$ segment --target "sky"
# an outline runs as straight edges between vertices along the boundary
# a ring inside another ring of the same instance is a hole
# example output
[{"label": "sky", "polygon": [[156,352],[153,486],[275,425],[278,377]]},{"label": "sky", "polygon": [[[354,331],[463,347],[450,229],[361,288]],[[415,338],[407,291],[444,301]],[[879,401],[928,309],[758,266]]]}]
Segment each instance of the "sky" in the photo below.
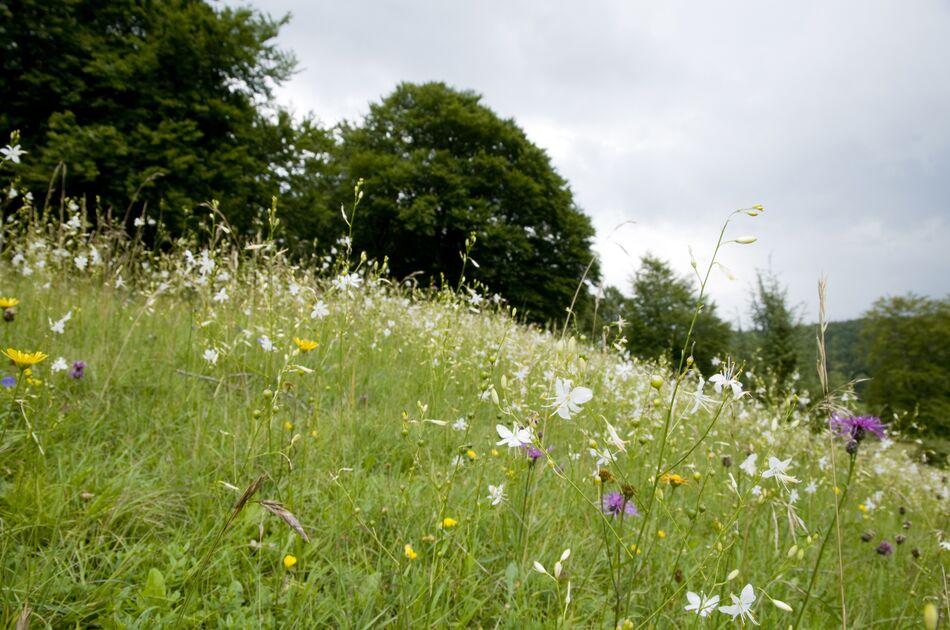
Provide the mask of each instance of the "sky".
[{"label": "sky", "polygon": [[761,203],[766,211],[759,217],[735,216],[726,237],[757,236],[756,244],[724,246],[708,290],[724,318],[748,327],[748,303],[757,270],[772,270],[805,322],[817,319],[817,278],[828,275],[828,318],[837,321],[861,316],[880,297],[914,293],[941,298],[950,295],[950,3],[940,0],[770,3],[759,0],[709,3],[617,1],[571,3],[548,0],[499,1],[423,0],[364,1],[255,0],[249,5],[275,16],[292,13],[276,42],[297,55],[300,71],[276,92],[278,101],[302,116],[310,112],[328,126],[343,120],[357,122],[400,82],[440,81],[481,94],[483,104],[522,127],[531,141],[546,150],[558,172],[568,180],[578,206],[593,219],[604,282],[627,292],[641,256],[648,252],[667,260],[681,274],[690,274],[690,245],[702,269],[708,261],[725,218],[734,210]]}]

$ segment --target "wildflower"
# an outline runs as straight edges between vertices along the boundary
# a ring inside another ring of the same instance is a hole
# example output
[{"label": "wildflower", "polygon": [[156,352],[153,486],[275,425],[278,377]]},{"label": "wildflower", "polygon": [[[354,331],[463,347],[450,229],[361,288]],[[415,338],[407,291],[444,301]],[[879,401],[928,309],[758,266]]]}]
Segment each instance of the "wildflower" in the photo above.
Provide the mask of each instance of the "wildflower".
[{"label": "wildflower", "polygon": [[943,550],[950,551],[950,541],[943,541],[939,542],[939,547]]},{"label": "wildflower", "polygon": [[543,451],[534,446],[525,447],[527,455],[533,463],[539,459],[544,456]]},{"label": "wildflower", "polygon": [[857,452],[858,444],[870,433],[874,435],[879,439],[883,439],[886,426],[877,417],[869,416],[845,417],[833,415],[829,421],[829,427],[841,438],[846,441],[846,448],[849,454],[853,455]]},{"label": "wildflower", "polygon": [[498,424],[496,427],[497,434],[501,439],[495,444],[500,445],[506,445],[510,448],[519,448],[523,446],[531,445],[533,438],[532,432],[530,428],[520,428],[515,423],[510,431],[505,425]]},{"label": "wildflower", "polygon": [[23,150],[19,144],[16,144],[12,146],[8,145],[0,149],[0,153],[3,157],[3,162],[8,160],[19,165],[21,156],[27,153],[27,151]]},{"label": "wildflower", "polygon": [[606,424],[609,438],[607,439],[620,451],[626,453],[625,441],[621,439],[615,428],[608,422]]},{"label": "wildflower", "polygon": [[491,500],[491,505],[496,506],[500,504],[505,498],[504,484],[497,485],[499,486],[491,485],[488,486],[489,494],[488,498]]},{"label": "wildflower", "polygon": [[314,349],[318,346],[318,342],[313,340],[306,339],[302,339],[297,337],[293,337],[293,343],[303,352],[308,352]]},{"label": "wildflower", "polygon": [[468,449],[466,452],[466,456],[467,456],[469,460],[473,461],[477,460],[478,456],[476,452],[472,449]]},{"label": "wildflower", "polygon": [[583,387],[576,387],[572,388],[572,380],[557,378],[555,382],[555,390],[556,394],[552,406],[556,407],[556,413],[562,418],[566,420],[571,420],[572,416],[580,411],[580,405],[592,400],[592,392],[589,388]]},{"label": "wildflower", "polygon": [[747,584],[743,589],[738,598],[734,594],[730,594],[733,604],[729,606],[720,606],[718,611],[732,616],[734,621],[737,616],[744,622],[747,616],[751,623],[757,624],[751,612],[751,608],[756,598],[752,584]]},{"label": "wildflower", "polygon": [[72,314],[71,309],[60,319],[55,322],[48,318],[50,326],[50,330],[55,333],[59,334],[63,334],[65,325],[71,318]]},{"label": "wildflower", "polygon": [[19,370],[24,370],[42,361],[48,357],[46,353],[38,352],[27,353],[19,351],[9,347],[8,349],[0,352],[12,361]]},{"label": "wildflower", "polygon": [[893,548],[887,540],[882,540],[878,547],[876,548],[876,552],[881,555],[884,556],[890,555],[893,551]]},{"label": "wildflower", "polygon": [[257,340],[261,347],[265,352],[269,352],[274,350],[274,346],[272,341],[270,340],[268,336],[264,335],[264,336],[258,338]]},{"label": "wildflower", "polygon": [[660,481],[667,483],[674,487],[678,487],[687,484],[689,481],[678,474],[674,473],[665,473],[660,477]]},{"label": "wildflower", "polygon": [[329,314],[329,310],[326,304],[322,300],[318,300],[313,306],[310,315],[311,319],[319,319],[325,317]]},{"label": "wildflower", "polygon": [[16,298],[4,297],[0,297],[0,310],[4,310],[13,308],[19,304],[19,300]]},{"label": "wildflower", "polygon": [[699,594],[689,591],[687,593],[687,599],[689,604],[683,609],[687,611],[693,611],[701,617],[706,617],[715,611],[720,599],[717,594],[707,598],[702,591]]},{"label": "wildflower", "polygon": [[64,357],[60,357],[55,360],[50,369],[52,373],[56,373],[67,370],[68,366]]},{"label": "wildflower", "polygon": [[440,523],[440,528],[445,529],[449,529],[457,526],[458,522],[456,519],[449,517],[445,517]]},{"label": "wildflower", "polygon": [[226,288],[222,287],[212,298],[213,301],[219,303],[227,302],[230,299],[227,293]]},{"label": "wildflower", "polygon": [[742,395],[743,389],[741,384],[732,373],[731,366],[727,366],[725,370],[710,377],[709,382],[713,384],[715,393],[721,393],[724,387],[729,387],[736,398]]},{"label": "wildflower", "polygon": [[288,554],[283,557],[283,564],[286,569],[292,568],[297,562],[297,558],[292,555]]},{"label": "wildflower", "polygon": [[639,512],[634,504],[630,502],[619,492],[613,492],[603,496],[601,500],[601,508],[604,513],[613,516],[617,516],[623,514],[634,516],[638,516]]},{"label": "wildflower", "polygon": [[787,483],[798,483],[799,480],[787,474],[786,471],[792,464],[791,458],[784,460],[780,460],[774,456],[769,458],[769,469],[762,473],[762,478],[774,477],[782,486],[787,488]]},{"label": "wildflower", "polygon": [[16,379],[11,376],[4,376],[0,381],[0,385],[6,389],[10,389],[14,387],[16,383]]},{"label": "wildflower", "polygon": [[418,555],[414,550],[411,544],[407,543],[404,547],[404,555],[410,560],[415,560]]},{"label": "wildflower", "polygon": [[464,417],[460,417],[452,426],[453,429],[460,432],[463,432],[467,430],[469,425],[468,424]]},{"label": "wildflower", "polygon": [[219,357],[219,353],[214,348],[209,348],[204,350],[203,354],[203,358],[211,365],[216,365],[217,361]]},{"label": "wildflower", "polygon": [[751,477],[754,477],[757,471],[757,465],[756,467],[757,458],[757,454],[753,453],[747,457],[739,467]]},{"label": "wildflower", "polygon": [[84,371],[86,367],[86,363],[82,360],[78,360],[73,362],[72,367],[69,373],[69,377],[75,380],[81,380],[84,376]]}]

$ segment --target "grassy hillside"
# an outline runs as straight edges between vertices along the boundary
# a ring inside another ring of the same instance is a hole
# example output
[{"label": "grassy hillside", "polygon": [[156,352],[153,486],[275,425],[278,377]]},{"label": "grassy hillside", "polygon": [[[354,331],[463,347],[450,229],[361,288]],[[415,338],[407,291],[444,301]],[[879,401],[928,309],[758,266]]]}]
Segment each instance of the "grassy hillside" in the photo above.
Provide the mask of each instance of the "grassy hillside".
[{"label": "grassy hillside", "polygon": [[9,223],[5,234],[0,294],[20,301],[1,325],[3,348],[48,353],[30,372],[5,363],[0,438],[0,621],[8,628],[27,610],[33,627],[512,627],[725,627],[752,616],[764,627],[835,627],[915,627],[926,603],[946,611],[947,477],[912,461],[890,440],[863,439],[853,459],[830,431],[813,432],[797,409],[767,408],[747,397],[727,371],[716,387],[690,370],[669,371],[520,325],[504,307],[470,289],[428,293],[394,285],[370,266],[350,264],[344,247],[321,275],[289,264],[269,240],[238,248],[223,233],[209,250],[182,241],[161,256],[108,234],[87,235],[79,226]]}]

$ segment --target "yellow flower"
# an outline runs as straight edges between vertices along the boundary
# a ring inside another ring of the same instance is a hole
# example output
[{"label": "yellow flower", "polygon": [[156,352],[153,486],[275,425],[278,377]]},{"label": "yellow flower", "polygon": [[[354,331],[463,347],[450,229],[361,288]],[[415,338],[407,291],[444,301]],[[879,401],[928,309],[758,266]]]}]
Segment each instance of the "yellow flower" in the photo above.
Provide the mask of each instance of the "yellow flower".
[{"label": "yellow flower", "polygon": [[404,547],[404,553],[406,557],[410,560],[415,560],[418,554],[414,550],[411,544],[407,543]]},{"label": "yellow flower", "polygon": [[294,337],[293,340],[294,344],[303,352],[308,352],[314,349],[318,346],[318,342],[313,340],[305,339]]},{"label": "yellow flower", "polygon": [[862,512],[862,513],[866,513],[869,511],[868,510],[867,506],[863,503],[862,503],[858,505],[858,510]]},{"label": "yellow flower", "polygon": [[665,538],[666,536],[666,534],[664,530],[658,530],[657,532],[657,536],[661,539]]},{"label": "yellow flower", "polygon": [[4,310],[9,308],[13,308],[19,304],[19,300],[16,298],[4,297],[0,297],[0,309]]},{"label": "yellow flower", "polygon": [[459,522],[455,519],[450,517],[446,517],[440,522],[440,527],[444,529],[448,529],[456,526]]},{"label": "yellow flower", "polygon": [[470,449],[468,450],[467,450],[466,454],[469,459],[473,461],[477,459],[477,454],[474,450]]},{"label": "yellow flower", "polygon": [[0,351],[3,355],[10,359],[19,369],[24,370],[42,361],[48,357],[46,353],[38,352],[28,353],[19,351],[9,347],[6,351]]},{"label": "yellow flower", "polygon": [[675,473],[671,474],[670,473],[666,473],[661,476],[660,480],[669,484],[675,487],[687,484],[688,480],[679,475]]},{"label": "yellow flower", "polygon": [[292,430],[294,426],[290,421],[285,421],[283,426],[285,430]]},{"label": "yellow flower", "polygon": [[292,555],[288,554],[283,557],[283,563],[286,569],[292,568],[297,562],[297,558]]}]

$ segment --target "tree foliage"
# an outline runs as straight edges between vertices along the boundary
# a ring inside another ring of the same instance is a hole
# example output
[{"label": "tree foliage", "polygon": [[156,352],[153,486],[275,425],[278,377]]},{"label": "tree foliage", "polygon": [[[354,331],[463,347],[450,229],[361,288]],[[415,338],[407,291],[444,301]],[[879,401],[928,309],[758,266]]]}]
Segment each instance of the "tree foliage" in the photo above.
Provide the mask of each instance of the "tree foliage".
[{"label": "tree foliage", "polygon": [[[628,301],[626,316],[629,322],[627,332],[630,350],[641,358],[654,358],[669,357],[675,365],[679,362],[689,329],[698,304],[698,295],[689,281],[676,275],[665,261],[648,254],[641,259],[641,264],[632,281],[633,296]],[[707,297],[693,327],[692,342],[688,351],[693,357],[698,368],[706,375],[713,371],[712,358],[725,356],[729,348],[731,330],[729,325],[717,316],[715,304]]]},{"label": "tree foliage", "polygon": [[295,59],[271,43],[283,23],[248,9],[214,8],[201,0],[66,0],[49,3],[35,0],[0,0],[0,138],[19,128],[28,153],[19,172],[25,185],[43,195],[58,163],[65,162],[67,194],[95,199],[121,213],[134,197],[156,210],[161,204],[164,217],[174,230],[186,215],[181,210],[215,198],[233,223],[247,227],[275,193],[289,193],[283,203],[301,208],[313,203],[312,191],[294,186],[321,169],[329,143],[325,133],[313,124],[295,125],[288,115],[271,107],[271,88],[290,77]]},{"label": "tree foliage", "polygon": [[[354,248],[377,258],[389,256],[390,267],[397,278],[419,273],[424,280],[439,282],[442,277],[454,285],[461,271],[460,253],[471,232],[478,238],[472,256],[480,267],[466,271],[537,322],[562,318],[592,257],[590,241],[594,233],[589,218],[578,209],[566,181],[558,175],[544,151],[531,143],[514,121],[502,119],[481,103],[481,97],[473,92],[455,90],[442,83],[402,84],[380,102],[373,105],[360,126],[344,126],[334,166],[334,198],[337,205],[351,201],[354,181],[365,179],[365,194],[354,222]],[[594,265],[588,276],[596,280],[599,271]]]},{"label": "tree foliage", "polygon": [[788,305],[787,290],[783,288],[774,274],[759,270],[756,276],[756,285],[751,295],[750,305],[751,317],[754,328],[756,345],[755,362],[761,371],[770,376],[781,392],[786,390],[799,363],[797,339],[796,320],[793,310]]},{"label": "tree foliage", "polygon": [[866,390],[867,402],[885,414],[892,412],[918,412],[919,422],[928,432],[950,435],[950,334],[950,298],[939,300],[909,294],[905,296],[879,299],[865,316],[862,337],[867,355],[867,364],[871,377]]}]

